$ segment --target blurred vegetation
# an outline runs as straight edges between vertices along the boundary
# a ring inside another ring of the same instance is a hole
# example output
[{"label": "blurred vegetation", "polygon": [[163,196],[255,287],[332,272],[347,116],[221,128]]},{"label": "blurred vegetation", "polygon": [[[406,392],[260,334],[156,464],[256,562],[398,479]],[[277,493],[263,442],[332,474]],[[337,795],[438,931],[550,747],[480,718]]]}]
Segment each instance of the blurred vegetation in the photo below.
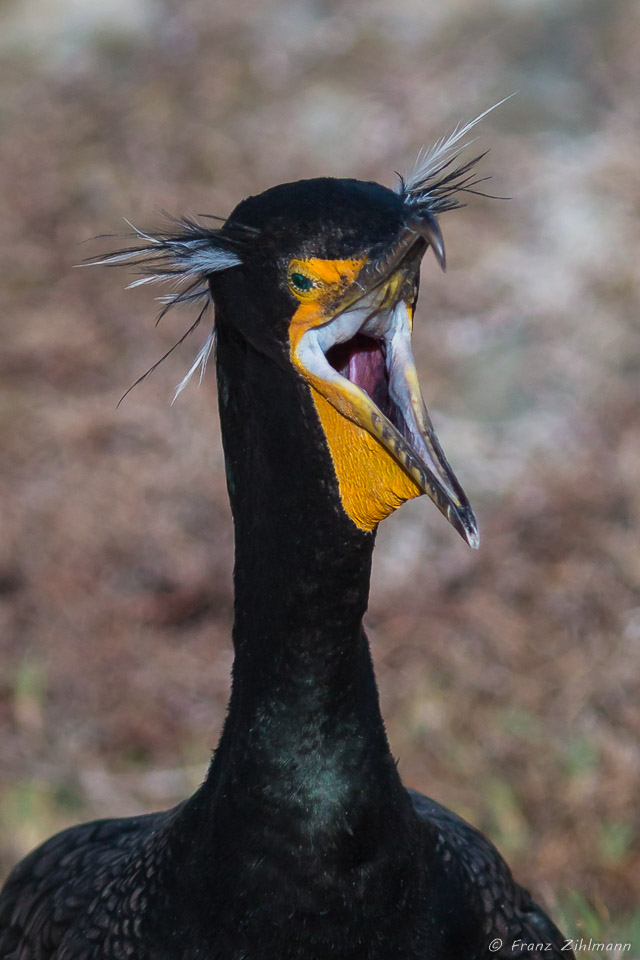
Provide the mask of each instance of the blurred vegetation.
[{"label": "blurred vegetation", "polygon": [[202,776],[224,714],[230,664],[232,541],[216,421],[214,372],[169,408],[172,391],[198,347],[194,342],[173,356],[116,411],[119,395],[183,333],[186,315],[170,317],[155,331],[149,290],[123,291],[124,273],[70,268],[114,241],[79,245],[91,236],[159,222],[159,211],[227,214],[241,198],[284,180],[327,174],[393,182],[393,171],[407,169],[420,146],[516,90],[519,94],[482,121],[475,150],[492,149],[481,168],[494,176],[488,190],[511,201],[471,199],[467,210],[442,218],[450,268],[444,278],[426,258],[415,345],[424,389],[443,443],[479,513],[483,543],[477,555],[468,551],[425,500],[409,504],[381,527],[368,622],[392,746],[405,780],[455,809],[493,836],[523,882],[576,934],[633,943],[629,956],[640,956],[640,701],[640,415],[638,318],[640,5],[614,0],[464,0],[236,1],[13,0],[0,7],[1,254],[0,465],[0,874],[47,834],[81,819],[166,807],[191,791]]}]

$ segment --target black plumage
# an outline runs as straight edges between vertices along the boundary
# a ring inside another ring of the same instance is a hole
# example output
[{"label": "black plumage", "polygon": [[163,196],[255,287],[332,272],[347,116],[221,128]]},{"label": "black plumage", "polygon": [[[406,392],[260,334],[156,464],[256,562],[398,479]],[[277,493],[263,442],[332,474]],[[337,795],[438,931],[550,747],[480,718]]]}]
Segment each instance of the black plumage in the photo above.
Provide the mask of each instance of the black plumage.
[{"label": "black plumage", "polygon": [[[187,221],[111,258],[143,263],[161,278],[184,279],[185,287],[172,300],[212,297],[216,312],[216,353],[222,433],[236,540],[233,684],[228,717],[206,780],[196,794],[169,812],[79,825],[53,837],[16,866],[0,896],[0,960],[381,960],[477,960],[489,954],[511,958],[544,944],[546,957],[570,957],[556,928],[519,885],[489,840],[458,817],[402,785],[386,739],[367,639],[363,630],[377,518],[409,497],[425,491],[466,539],[476,544],[475,520],[427,421],[414,402],[403,320],[415,302],[419,261],[429,244],[443,264],[444,250],[435,215],[454,206],[455,192],[471,187],[469,167],[452,170],[442,154],[394,191],[358,181],[318,180],[284,185],[243,202],[218,231]],[[361,475],[358,451],[370,458]]]}]

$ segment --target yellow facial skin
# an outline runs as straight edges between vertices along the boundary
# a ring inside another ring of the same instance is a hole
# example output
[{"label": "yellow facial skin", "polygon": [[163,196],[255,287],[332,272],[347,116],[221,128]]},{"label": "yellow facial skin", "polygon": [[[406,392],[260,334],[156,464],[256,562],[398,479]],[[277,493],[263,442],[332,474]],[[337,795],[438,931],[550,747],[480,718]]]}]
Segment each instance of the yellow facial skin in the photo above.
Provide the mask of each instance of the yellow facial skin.
[{"label": "yellow facial skin", "polygon": [[[383,519],[407,500],[421,495],[423,490],[406,471],[412,469],[408,461],[405,469],[371,432],[377,433],[382,429],[371,402],[364,402],[360,388],[348,382],[339,385],[323,380],[307,370],[297,357],[297,347],[303,334],[311,328],[322,325],[333,317],[332,309],[366,263],[366,258],[355,260],[326,260],[312,258],[290,262],[288,273],[290,289],[301,303],[290,322],[290,355],[295,368],[310,383],[312,397],[326,437],[338,481],[341,500],[346,513],[361,530],[370,531]],[[388,294],[391,298],[395,292],[394,283],[391,279]],[[396,452],[401,461],[405,458],[400,448]]]}]

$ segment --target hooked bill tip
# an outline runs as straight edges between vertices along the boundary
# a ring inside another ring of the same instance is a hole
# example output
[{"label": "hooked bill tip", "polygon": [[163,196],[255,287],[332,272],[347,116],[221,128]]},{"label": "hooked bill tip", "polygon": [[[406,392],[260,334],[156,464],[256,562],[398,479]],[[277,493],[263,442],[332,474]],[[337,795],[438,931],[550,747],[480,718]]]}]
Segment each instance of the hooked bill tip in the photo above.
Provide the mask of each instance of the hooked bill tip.
[{"label": "hooked bill tip", "polygon": [[424,218],[414,222],[411,224],[412,228],[424,238],[433,250],[435,257],[443,272],[446,272],[446,255],[443,237],[439,224],[434,216],[429,215]]},{"label": "hooked bill tip", "polygon": [[423,231],[423,235],[432,248],[437,261],[444,273],[446,270],[446,254],[442,234],[439,225],[435,219],[430,222],[426,223]]}]

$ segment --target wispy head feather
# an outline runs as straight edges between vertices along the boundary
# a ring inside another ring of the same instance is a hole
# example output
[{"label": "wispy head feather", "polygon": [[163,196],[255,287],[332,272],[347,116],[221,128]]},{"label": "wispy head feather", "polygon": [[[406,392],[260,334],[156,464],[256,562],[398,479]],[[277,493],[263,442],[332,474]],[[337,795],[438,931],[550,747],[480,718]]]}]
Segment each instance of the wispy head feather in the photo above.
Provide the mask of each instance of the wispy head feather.
[{"label": "wispy head feather", "polygon": [[[176,291],[158,298],[163,305],[157,319],[158,323],[169,310],[181,304],[200,304],[200,309],[194,323],[169,351],[128,389],[121,400],[138,384],[143,380],[197,328],[211,303],[208,279],[212,274],[241,264],[241,249],[244,231],[241,227],[233,232],[209,228],[191,218],[175,219],[166,214],[170,228],[154,233],[145,233],[126,220],[133,232],[121,236],[139,242],[132,246],[86,261],[80,265],[129,265],[138,268],[139,278],[129,284],[129,288],[151,283],[172,283]],[[185,387],[194,373],[199,369],[201,380],[214,343],[213,328],[190,370],[177,387],[174,400]]]},{"label": "wispy head feather", "polygon": [[474,188],[490,177],[476,177],[474,170],[477,163],[485,156],[487,151],[457,165],[456,161],[464,149],[472,143],[474,139],[463,141],[468,133],[488,114],[515,94],[511,94],[483,112],[474,119],[465,123],[459,123],[449,135],[441,138],[430,147],[420,151],[411,171],[406,177],[400,175],[397,191],[407,205],[421,208],[426,212],[434,215],[464,206],[460,199],[460,193],[484,194]]},{"label": "wispy head feather", "polygon": [[212,328],[206,340],[200,349],[191,367],[176,388],[172,402],[172,405],[187,385],[195,373],[199,370],[199,384],[201,384],[206,369],[207,363],[213,349],[215,342],[215,328]]},{"label": "wispy head feather", "polygon": [[166,215],[171,229],[152,233],[145,233],[126,220],[133,232],[123,237],[145,242],[89,260],[82,265],[120,265],[124,263],[139,268],[140,277],[128,286],[131,288],[150,283],[172,282],[178,289],[175,293],[162,298],[164,305],[161,316],[178,304],[208,298],[208,279],[211,274],[240,264],[239,241],[234,235],[223,234],[221,230],[208,228],[191,218],[174,219]]}]

